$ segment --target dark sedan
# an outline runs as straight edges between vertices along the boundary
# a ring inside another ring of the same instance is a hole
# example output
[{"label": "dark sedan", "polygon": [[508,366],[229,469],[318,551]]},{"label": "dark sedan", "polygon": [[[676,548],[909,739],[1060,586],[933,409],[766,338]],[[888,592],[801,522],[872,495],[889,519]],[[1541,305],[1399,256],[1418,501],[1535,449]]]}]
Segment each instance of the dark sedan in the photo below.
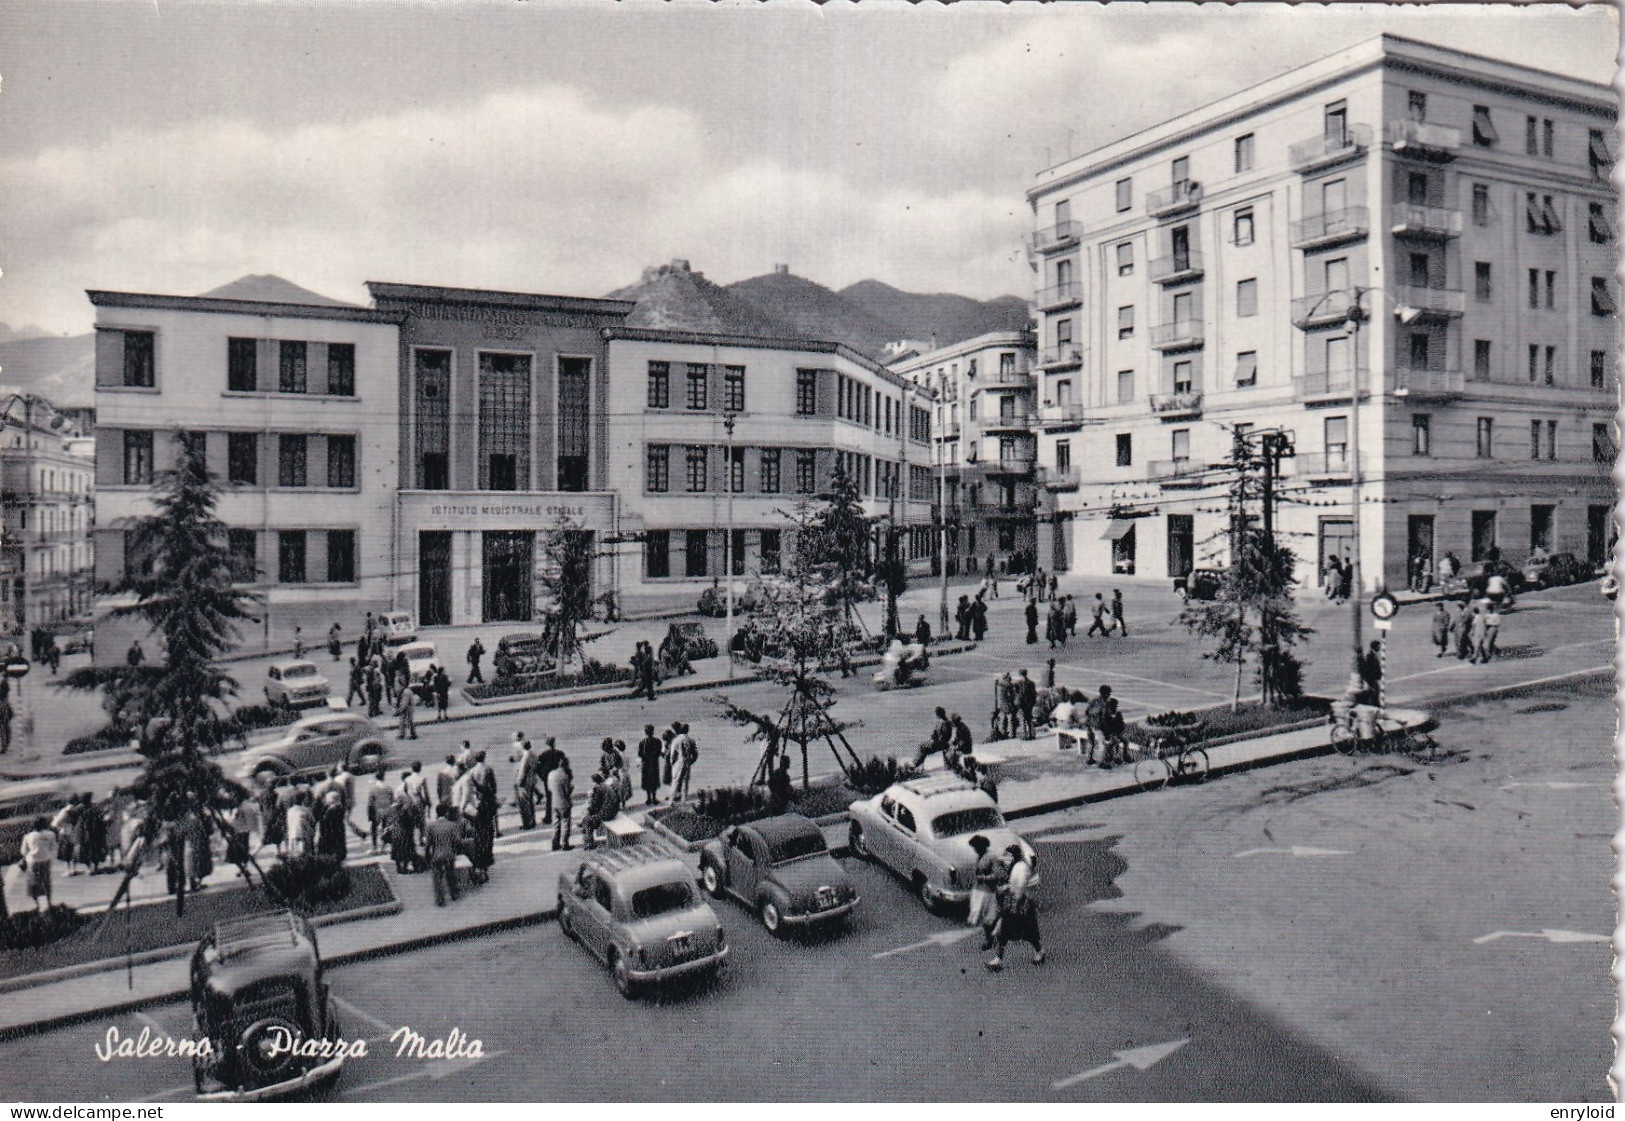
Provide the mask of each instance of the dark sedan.
[{"label": "dark sedan", "polygon": [[786,926],[832,923],[845,919],[861,901],[854,883],[830,854],[819,827],[804,816],[789,814],[732,827],[706,844],[701,853],[701,879],[708,892],[718,898],[728,894],[757,911],[765,929],[778,936]]}]

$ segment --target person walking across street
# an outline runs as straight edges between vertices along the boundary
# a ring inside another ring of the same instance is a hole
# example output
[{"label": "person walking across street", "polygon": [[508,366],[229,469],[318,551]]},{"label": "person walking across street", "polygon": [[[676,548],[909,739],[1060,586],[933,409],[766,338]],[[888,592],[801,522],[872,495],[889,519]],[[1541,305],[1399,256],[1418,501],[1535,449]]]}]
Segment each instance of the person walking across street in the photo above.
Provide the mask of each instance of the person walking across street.
[{"label": "person walking across street", "polygon": [[21,839],[20,863],[24,870],[27,894],[38,910],[43,901],[43,909],[49,911],[53,904],[52,871],[58,852],[58,839],[44,816],[35,818],[32,830]]},{"label": "person walking across street", "polygon": [[686,800],[690,795],[690,786],[693,768],[699,757],[699,749],[687,722],[673,725],[678,734],[673,743],[673,748],[678,754],[674,767],[673,801]]},{"label": "person walking across street", "polygon": [[1451,628],[1452,641],[1457,659],[1464,660],[1472,654],[1471,635],[1472,613],[1470,602],[1462,602],[1452,619]]},{"label": "person walking across street", "polygon": [[341,661],[342,655],[341,625],[335,621],[328,632],[328,651],[335,663]]},{"label": "person walking across street", "polygon": [[974,879],[967,918],[967,925],[980,927],[983,933],[982,951],[991,950],[995,943],[994,932],[999,913],[998,891],[1006,883],[1007,873],[1000,854],[991,852],[988,837],[977,833],[968,842],[976,857]]},{"label": "person walking across street", "polygon": [[1435,612],[1431,618],[1431,640],[1437,649],[1436,658],[1443,658],[1449,649],[1451,638],[1451,617],[1445,601],[1441,600],[1436,605]]},{"label": "person walking across street", "polygon": [[1070,593],[1064,597],[1063,620],[1067,635],[1076,637],[1078,614],[1074,598]]},{"label": "person walking across street", "polygon": [[368,707],[368,716],[375,719],[381,715],[384,691],[382,672],[378,665],[374,662],[369,662],[366,672],[366,688]]},{"label": "person walking across street", "polygon": [[1110,614],[1115,623],[1116,628],[1121,637],[1128,637],[1122,594],[1119,589],[1113,588],[1110,605]]},{"label": "person walking across street", "polygon": [[638,742],[637,753],[641,770],[641,784],[646,796],[646,805],[652,806],[659,804],[658,794],[661,784],[661,771],[665,745],[656,734],[653,724],[645,724],[643,738]]},{"label": "person walking across street", "polygon": [[1490,606],[1487,602],[1482,601],[1473,603],[1469,627],[1469,636],[1470,654],[1468,661],[1472,664],[1487,664],[1489,660],[1488,647],[1488,617]]},{"label": "person walking across street", "polygon": [[1013,682],[1010,674],[1006,672],[994,678],[994,704],[992,716],[992,738],[996,740],[1013,737],[1015,733],[1014,723],[1016,706]]},{"label": "person walking across street", "polygon": [[1109,633],[1106,626],[1107,606],[1101,593],[1096,593],[1094,603],[1092,607],[1092,622],[1086,633],[1086,637],[1092,636],[1098,633],[1104,637]]},{"label": "person walking across street", "polygon": [[1012,844],[1006,849],[1007,878],[999,895],[999,916],[995,932],[996,945],[993,957],[984,963],[989,970],[996,972],[1002,968],[1005,949],[1011,941],[1024,941],[1033,947],[1032,963],[1040,966],[1045,959],[1037,917],[1036,905],[1027,888],[1033,871],[1019,844]]},{"label": "person walking across street", "polygon": [[552,844],[553,851],[568,850],[574,848],[571,842],[572,818],[573,776],[568,758],[560,753],[558,764],[547,774],[546,783],[549,805],[552,809],[555,828]]},{"label": "person walking across street", "polygon": [[467,683],[472,684],[484,682],[481,666],[481,661],[485,653],[485,649],[478,636],[475,636],[466,653],[466,658],[469,668]]},{"label": "person walking across street", "polygon": [[415,723],[416,696],[410,688],[402,688],[398,691],[395,706],[395,713],[399,722],[397,733],[397,740],[418,739]]},{"label": "person walking across street", "polygon": [[531,831],[536,825],[535,806],[538,779],[536,757],[529,740],[521,732],[516,734],[518,750],[511,758],[515,768],[513,786],[522,829]]},{"label": "person walking across street", "polygon": [[1486,606],[1485,615],[1485,639],[1482,652],[1482,661],[1486,664],[1497,655],[1499,631],[1502,618],[1500,606],[1492,602]]},{"label": "person walking across street", "polygon": [[444,721],[448,719],[450,680],[448,675],[443,667],[435,666],[431,676],[432,691],[435,701],[437,712],[437,721]]},{"label": "person walking across street", "polygon": [[448,899],[455,902],[460,895],[456,877],[455,864],[458,853],[464,848],[462,831],[458,823],[453,820],[453,811],[448,805],[441,805],[437,810],[435,820],[429,824],[427,831],[428,838],[425,855],[431,871],[436,906],[446,906]]},{"label": "person walking across street", "polygon": [[1028,740],[1035,739],[1035,727],[1034,714],[1037,698],[1037,687],[1028,675],[1026,668],[1021,668],[1015,683],[1016,697],[1022,724],[1022,738]]},{"label": "person walking across street", "polygon": [[1039,641],[1037,631],[1039,615],[1036,600],[1029,596],[1024,611],[1024,615],[1027,628],[1026,643],[1033,646]]},{"label": "person walking across street", "polygon": [[380,769],[368,794],[366,805],[371,849],[375,854],[381,851],[381,840],[387,829],[396,799],[396,792],[388,785],[386,772]]},{"label": "person walking across street", "polygon": [[348,682],[345,702],[347,708],[356,699],[366,700],[365,693],[363,672],[356,659],[352,657],[349,661]]},{"label": "person walking across street", "polygon": [[564,763],[565,757],[557,746],[555,737],[549,735],[544,738],[544,747],[537,757],[537,772],[544,794],[543,820],[543,825],[552,824],[556,809],[551,780],[552,772]]}]

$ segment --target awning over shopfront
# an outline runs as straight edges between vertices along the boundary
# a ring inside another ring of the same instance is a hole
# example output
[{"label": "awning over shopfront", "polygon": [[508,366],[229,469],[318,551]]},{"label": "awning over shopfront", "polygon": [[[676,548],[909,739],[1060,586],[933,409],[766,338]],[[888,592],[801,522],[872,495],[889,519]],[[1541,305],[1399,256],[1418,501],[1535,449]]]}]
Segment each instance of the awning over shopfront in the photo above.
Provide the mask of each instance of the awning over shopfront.
[{"label": "awning over shopfront", "polygon": [[1123,519],[1114,519],[1108,523],[1106,530],[1101,536],[1101,540],[1119,541],[1133,530],[1136,524],[1135,520]]}]

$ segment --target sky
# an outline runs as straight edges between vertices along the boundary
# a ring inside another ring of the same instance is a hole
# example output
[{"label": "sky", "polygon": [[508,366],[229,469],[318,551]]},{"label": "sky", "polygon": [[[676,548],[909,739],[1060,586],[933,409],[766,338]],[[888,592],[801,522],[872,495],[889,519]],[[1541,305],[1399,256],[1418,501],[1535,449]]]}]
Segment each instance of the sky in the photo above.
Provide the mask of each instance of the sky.
[{"label": "sky", "polygon": [[1024,194],[1039,169],[1386,31],[1601,82],[1613,81],[1619,32],[1612,8],[1551,5],[1316,6],[973,3],[943,4],[560,0],[368,0],[364,3],[7,0],[0,12],[0,322],[57,334],[89,329],[88,288],[195,294],[249,273],[273,273],[329,296],[364,303],[367,279],[595,296],[636,281],[642,269],[680,256],[720,284],[770,272],[778,264],[835,289],[871,277],[910,291],[1030,295],[1032,280],[1020,242],[1033,223]]}]

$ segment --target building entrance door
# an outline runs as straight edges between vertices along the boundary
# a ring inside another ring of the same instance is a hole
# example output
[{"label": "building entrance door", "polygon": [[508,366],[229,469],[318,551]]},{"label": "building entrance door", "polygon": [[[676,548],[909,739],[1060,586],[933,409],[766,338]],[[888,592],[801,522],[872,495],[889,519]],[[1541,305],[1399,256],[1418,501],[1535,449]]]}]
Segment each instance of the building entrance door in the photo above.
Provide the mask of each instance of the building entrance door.
[{"label": "building entrance door", "polygon": [[533,615],[533,568],[534,534],[528,531],[487,531],[482,534],[483,570],[483,621],[530,621]]},{"label": "building entrance door", "polygon": [[1167,553],[1168,577],[1175,578],[1188,576],[1194,567],[1194,516],[1186,514],[1169,514],[1167,518]]},{"label": "building entrance door", "polygon": [[1322,517],[1319,524],[1319,547],[1317,576],[1320,583],[1324,583],[1327,560],[1335,554],[1343,565],[1347,565],[1353,557],[1353,519]]},{"label": "building entrance door", "polygon": [[1407,523],[1407,576],[1414,590],[1423,591],[1421,573],[1434,571],[1434,515],[1409,515]]},{"label": "building entrance door", "polygon": [[418,617],[420,626],[450,626],[452,597],[451,580],[451,563],[452,533],[443,531],[419,533],[418,582],[419,594]]}]

